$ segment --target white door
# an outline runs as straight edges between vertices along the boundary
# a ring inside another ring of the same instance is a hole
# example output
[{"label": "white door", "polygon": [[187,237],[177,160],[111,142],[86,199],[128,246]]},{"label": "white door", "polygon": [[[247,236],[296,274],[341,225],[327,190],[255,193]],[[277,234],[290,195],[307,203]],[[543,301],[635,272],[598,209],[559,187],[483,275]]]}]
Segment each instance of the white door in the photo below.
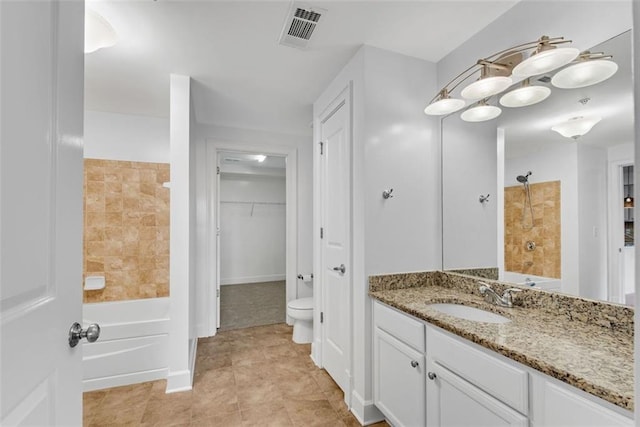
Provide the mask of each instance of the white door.
[{"label": "white door", "polygon": [[0,352],[0,425],[82,425],[81,346],[70,348],[67,335],[73,322],[81,322],[82,242],[83,69],[84,63],[83,45],[84,7],[83,1],[0,1]]},{"label": "white door", "polygon": [[321,248],[323,326],[322,364],[343,391],[347,391],[349,358],[349,307],[351,282],[350,223],[351,184],[350,179],[350,148],[349,108],[343,100],[322,121],[320,130],[322,150],[320,161],[321,165],[322,233]]}]

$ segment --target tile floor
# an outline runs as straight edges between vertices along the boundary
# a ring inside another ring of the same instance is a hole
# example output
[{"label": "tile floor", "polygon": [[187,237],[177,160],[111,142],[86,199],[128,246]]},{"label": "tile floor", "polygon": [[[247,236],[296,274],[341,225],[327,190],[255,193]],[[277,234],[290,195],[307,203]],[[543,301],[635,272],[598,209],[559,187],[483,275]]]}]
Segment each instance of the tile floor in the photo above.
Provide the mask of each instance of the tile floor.
[{"label": "tile floor", "polygon": [[[357,420],[351,415],[343,401],[343,394],[327,373],[314,365],[309,357],[310,345],[296,345],[291,340],[292,328],[284,324],[264,326],[221,332],[213,338],[199,340],[193,391],[165,394],[165,380],[84,393],[84,426],[121,425],[197,426],[359,426]],[[375,426],[387,426],[384,422]]]}]

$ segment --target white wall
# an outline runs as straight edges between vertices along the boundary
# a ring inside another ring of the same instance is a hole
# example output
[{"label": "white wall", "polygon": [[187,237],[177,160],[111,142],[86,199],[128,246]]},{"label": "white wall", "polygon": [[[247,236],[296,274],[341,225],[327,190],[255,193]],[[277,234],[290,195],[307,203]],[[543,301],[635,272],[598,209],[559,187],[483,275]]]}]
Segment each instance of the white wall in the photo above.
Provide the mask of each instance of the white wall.
[{"label": "white wall", "polygon": [[[353,264],[352,303],[352,361],[350,370],[352,389],[351,403],[353,412],[361,421],[370,422],[381,416],[372,403],[371,346],[371,301],[367,294],[369,274],[439,269],[441,264],[440,237],[440,158],[437,120],[423,115],[424,102],[435,89],[435,64],[375,48],[363,46],[332,82],[314,104],[314,117],[318,116],[333,99],[351,83],[353,88],[352,99],[353,146],[352,183],[353,202],[352,207]],[[315,325],[314,357],[319,358],[320,327],[316,316]],[[394,189],[393,198],[386,200],[382,199],[382,190]],[[319,251],[316,245],[316,263]]]},{"label": "white wall", "polygon": [[88,158],[159,163],[169,163],[169,119],[152,117],[111,113],[85,110],[84,119],[84,157]]},{"label": "white wall", "polygon": [[[443,243],[443,269],[498,267],[497,215],[498,197],[496,189],[497,177],[497,130],[494,121],[482,123],[468,123],[461,120],[458,115],[452,115],[442,121],[442,137],[445,142],[442,146],[443,219],[442,223]],[[489,201],[481,204],[478,199],[481,194],[485,196],[490,193]]]},{"label": "white wall", "polygon": [[194,353],[190,312],[191,302],[196,296],[192,294],[194,275],[193,264],[195,257],[191,240],[193,234],[191,229],[192,225],[191,174],[190,166],[192,161],[190,128],[192,111],[190,107],[190,80],[189,76],[170,75],[170,156],[171,194],[170,213],[171,217],[170,232],[170,316],[169,345],[170,349],[167,382],[167,393],[191,389],[192,381]]},{"label": "white wall", "polygon": [[[573,142],[556,145],[553,150],[535,153],[527,156],[505,159],[504,186],[520,185],[515,178],[528,172],[533,171],[528,181],[532,184],[557,180],[561,181],[561,275],[563,292],[577,294],[579,279],[579,241],[578,208],[578,165],[577,144]],[[508,131],[506,138],[508,145]]]},{"label": "white wall", "polygon": [[[228,285],[281,280],[285,279],[286,254],[285,227],[285,207],[286,197],[284,177],[222,173],[220,180],[220,211],[221,221],[220,276],[222,285]],[[250,204],[229,202],[267,202],[275,204]]]},{"label": "white wall", "polygon": [[578,188],[579,260],[579,295],[584,297],[602,300],[607,300],[608,295],[607,276],[607,177],[607,149],[589,146],[578,142],[577,147],[578,163],[578,174],[577,178]]}]

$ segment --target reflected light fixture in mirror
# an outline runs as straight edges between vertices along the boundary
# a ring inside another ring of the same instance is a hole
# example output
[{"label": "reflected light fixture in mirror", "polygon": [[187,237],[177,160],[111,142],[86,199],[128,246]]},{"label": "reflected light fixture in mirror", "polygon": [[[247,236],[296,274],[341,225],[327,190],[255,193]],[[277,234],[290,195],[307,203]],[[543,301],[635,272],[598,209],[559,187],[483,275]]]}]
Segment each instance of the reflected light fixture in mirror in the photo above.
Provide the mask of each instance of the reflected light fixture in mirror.
[{"label": "reflected light fixture in mirror", "polygon": [[533,86],[529,85],[529,79],[525,79],[521,87],[511,91],[502,96],[499,101],[502,106],[514,108],[527,106],[536,104],[548,98],[552,90],[544,86]]},{"label": "reflected light fixture in mirror", "polygon": [[634,207],[634,198],[629,195],[627,195],[624,199],[624,206],[625,208]]},{"label": "reflected light fixture in mirror", "polygon": [[611,57],[597,56],[594,60],[588,51],[585,55],[581,55],[581,59],[576,63],[565,68],[554,75],[551,81],[553,86],[564,89],[572,89],[585,87],[597,84],[608,79],[614,75],[618,69],[618,65],[609,59]]},{"label": "reflected light fixture in mirror", "polygon": [[452,113],[457,111],[461,109],[466,105],[465,101],[460,99],[450,98],[447,90],[443,89],[438,95],[438,99],[427,106],[424,111],[426,115],[444,115]]},{"label": "reflected light fixture in mirror", "polygon": [[588,117],[575,117],[554,126],[550,129],[567,138],[571,138],[575,140],[589,132],[601,119],[601,117],[594,116]]},{"label": "reflected light fixture in mirror", "polygon": [[461,119],[468,122],[478,122],[487,121],[495,118],[499,116],[502,111],[499,107],[485,104],[487,102],[483,100],[473,107],[468,109],[461,114]]},{"label": "reflected light fixture in mirror", "polygon": [[103,48],[114,46],[118,40],[116,32],[108,21],[100,15],[92,10],[86,9],[85,12],[85,42],[84,53],[91,53]]}]

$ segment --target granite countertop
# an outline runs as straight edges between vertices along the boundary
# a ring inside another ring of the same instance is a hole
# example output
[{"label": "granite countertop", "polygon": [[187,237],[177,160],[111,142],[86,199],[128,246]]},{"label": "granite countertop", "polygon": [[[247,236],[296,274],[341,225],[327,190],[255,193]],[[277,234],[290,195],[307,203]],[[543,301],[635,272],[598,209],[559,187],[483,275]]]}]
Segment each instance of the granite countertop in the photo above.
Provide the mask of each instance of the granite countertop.
[{"label": "granite countertop", "polygon": [[[634,409],[634,357],[633,336],[627,332],[575,320],[537,308],[517,306],[512,308],[502,308],[486,302],[481,296],[457,288],[439,286],[432,282],[429,286],[416,286],[400,289],[378,289],[371,287],[369,292],[371,296],[389,305],[444,329],[612,403],[630,411]],[[444,314],[427,305],[434,303],[456,303],[479,308],[497,313],[509,318],[512,322],[497,324],[470,321]]]}]

